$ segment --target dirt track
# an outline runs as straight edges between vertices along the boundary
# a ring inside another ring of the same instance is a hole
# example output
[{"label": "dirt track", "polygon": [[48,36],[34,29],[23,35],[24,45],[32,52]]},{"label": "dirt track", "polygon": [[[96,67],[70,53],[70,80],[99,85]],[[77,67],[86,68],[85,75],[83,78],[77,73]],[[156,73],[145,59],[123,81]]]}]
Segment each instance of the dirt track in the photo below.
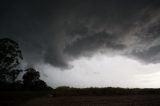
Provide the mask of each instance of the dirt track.
[{"label": "dirt track", "polygon": [[31,100],[24,104],[19,106],[160,106],[160,95],[141,95],[135,96],[135,95],[133,96],[106,96],[86,97],[47,97],[39,98],[32,100]]}]

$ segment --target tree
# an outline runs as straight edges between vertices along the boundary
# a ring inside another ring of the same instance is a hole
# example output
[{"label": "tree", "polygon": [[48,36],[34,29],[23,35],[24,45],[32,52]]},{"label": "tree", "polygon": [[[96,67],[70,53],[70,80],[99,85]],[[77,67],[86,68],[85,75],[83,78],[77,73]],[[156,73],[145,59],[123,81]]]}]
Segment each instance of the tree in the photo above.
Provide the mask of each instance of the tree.
[{"label": "tree", "polygon": [[30,90],[50,90],[53,88],[48,87],[46,83],[42,80],[40,78],[40,73],[34,69],[33,68],[29,68],[25,70],[26,72],[23,76],[23,84],[25,89]]},{"label": "tree", "polygon": [[0,39],[0,81],[3,82],[14,82],[17,77],[21,71],[22,70],[17,69],[18,65],[20,64],[20,60],[24,59],[23,58],[21,53],[21,49],[20,51],[18,43],[8,38],[2,38],[4,39]]},{"label": "tree", "polygon": [[26,72],[23,76],[23,82],[25,86],[29,87],[33,86],[33,83],[38,80],[39,80],[40,76],[39,71],[38,73],[35,69],[31,68],[29,68],[25,70]]},{"label": "tree", "polygon": [[33,84],[33,89],[38,90],[45,90],[47,88],[47,84],[42,80],[38,79],[40,80],[35,81]]}]

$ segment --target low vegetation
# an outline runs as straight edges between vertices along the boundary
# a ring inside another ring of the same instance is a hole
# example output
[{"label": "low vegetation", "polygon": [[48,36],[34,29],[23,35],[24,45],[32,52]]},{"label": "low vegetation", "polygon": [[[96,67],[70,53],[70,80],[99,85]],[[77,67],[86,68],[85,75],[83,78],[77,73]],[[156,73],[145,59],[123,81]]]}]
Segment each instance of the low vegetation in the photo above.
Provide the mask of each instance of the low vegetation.
[{"label": "low vegetation", "polygon": [[77,88],[63,87],[59,87],[54,90],[54,94],[57,96],[112,96],[116,95],[114,96],[121,95],[139,95],[154,94],[160,94],[160,89],[147,89],[131,88],[133,89],[125,88],[115,88],[111,87],[103,88]]}]

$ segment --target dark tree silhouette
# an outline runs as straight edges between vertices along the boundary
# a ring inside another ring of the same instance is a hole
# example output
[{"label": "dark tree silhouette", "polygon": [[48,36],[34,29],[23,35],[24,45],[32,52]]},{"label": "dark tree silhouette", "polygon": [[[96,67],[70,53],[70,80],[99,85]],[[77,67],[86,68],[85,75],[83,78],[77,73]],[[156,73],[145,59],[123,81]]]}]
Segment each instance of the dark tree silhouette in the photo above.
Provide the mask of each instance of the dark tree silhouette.
[{"label": "dark tree silhouette", "polygon": [[44,88],[44,91],[47,87],[47,84],[43,81],[39,79],[40,77],[40,76],[39,72],[32,68],[29,68],[25,70],[26,72],[23,77],[23,82],[24,86],[26,89],[35,90],[43,90]]},{"label": "dark tree silhouette", "polygon": [[23,81],[24,89],[31,90],[50,90],[53,89],[48,86],[47,85],[43,80],[39,79],[40,77],[40,73],[34,69],[33,68],[29,68],[25,70],[26,72],[23,76]]},{"label": "dark tree silhouette", "polygon": [[22,70],[17,69],[18,65],[20,64],[20,60],[24,59],[23,58],[20,50],[19,47],[18,43],[17,43],[14,41],[8,38],[2,38],[4,39],[0,39],[0,81],[3,82],[14,82],[17,77],[21,71]]},{"label": "dark tree silhouette", "polygon": [[26,87],[30,87],[34,85],[32,84],[39,80],[40,76],[39,71],[38,73],[35,69],[31,68],[29,68],[25,70],[26,72],[23,77],[23,82]]},{"label": "dark tree silhouette", "polygon": [[34,84],[33,89],[38,90],[45,90],[47,88],[47,84],[42,80],[38,80],[34,82]]},{"label": "dark tree silhouette", "polygon": [[23,84],[22,81],[16,81],[16,79],[19,74],[22,70],[18,67],[20,63],[20,62],[23,58],[20,50],[18,45],[19,44],[14,41],[8,38],[2,38],[4,39],[0,39],[0,90],[21,90],[25,89],[30,90],[50,90],[51,88],[47,86],[47,84],[43,81],[39,79],[40,77],[40,73],[35,70],[36,69],[30,68],[29,68],[25,70],[26,72],[23,77]]}]

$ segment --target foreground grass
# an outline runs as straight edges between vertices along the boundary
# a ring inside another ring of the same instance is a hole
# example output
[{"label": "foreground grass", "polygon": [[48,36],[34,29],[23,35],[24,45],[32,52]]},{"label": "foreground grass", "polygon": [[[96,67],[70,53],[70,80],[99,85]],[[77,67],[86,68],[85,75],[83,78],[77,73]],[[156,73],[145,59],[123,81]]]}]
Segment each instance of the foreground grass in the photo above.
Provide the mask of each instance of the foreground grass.
[{"label": "foreground grass", "polygon": [[160,106],[160,89],[133,89],[113,88],[87,88],[81,89],[77,88],[61,87],[54,90],[46,91],[0,91],[0,106]]},{"label": "foreground grass", "polygon": [[49,92],[37,91],[0,91],[0,106],[16,106],[20,104],[22,104],[28,101],[38,97],[46,96],[48,93]]},{"label": "foreground grass", "polygon": [[37,98],[29,101],[29,102],[26,103],[19,106],[160,106],[160,95],[155,95],[155,94],[153,95],[131,95],[111,96],[67,96],[49,97]]}]

